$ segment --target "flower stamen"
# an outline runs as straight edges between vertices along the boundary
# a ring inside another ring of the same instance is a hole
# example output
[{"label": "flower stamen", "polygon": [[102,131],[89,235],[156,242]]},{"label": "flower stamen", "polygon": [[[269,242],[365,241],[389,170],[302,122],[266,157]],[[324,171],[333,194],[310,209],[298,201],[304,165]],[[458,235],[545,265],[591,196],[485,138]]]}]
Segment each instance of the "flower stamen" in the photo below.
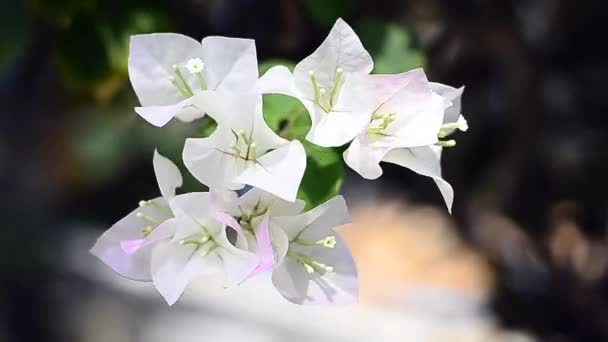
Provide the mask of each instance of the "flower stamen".
[{"label": "flower stamen", "polygon": [[137,218],[145,220],[151,223],[157,225],[161,223],[158,220],[151,217],[143,213],[139,212],[135,214]]},{"label": "flower stamen", "polygon": [[372,119],[371,124],[367,131],[368,134],[377,134],[382,135],[389,125],[396,120],[396,113],[390,113],[382,114],[374,113]]},{"label": "flower stamen", "polygon": [[456,141],[452,139],[446,141],[440,140],[434,145],[436,145],[442,147],[453,147],[456,145]]},{"label": "flower stamen", "polygon": [[178,89],[186,99],[193,96],[193,92],[188,83],[185,79],[183,75],[179,66],[179,65],[176,64],[172,66],[172,68],[177,78],[173,77],[169,78],[172,82]]},{"label": "flower stamen", "polygon": [[335,236],[328,236],[328,237],[316,241],[312,241],[300,239],[296,239],[291,242],[304,246],[321,246],[329,248],[334,248],[336,241]]},{"label": "flower stamen", "polygon": [[286,255],[294,259],[305,269],[307,273],[312,274],[316,272],[320,271],[324,273],[330,273],[334,270],[332,266],[322,263],[313,259],[308,256],[299,253],[288,251]]}]

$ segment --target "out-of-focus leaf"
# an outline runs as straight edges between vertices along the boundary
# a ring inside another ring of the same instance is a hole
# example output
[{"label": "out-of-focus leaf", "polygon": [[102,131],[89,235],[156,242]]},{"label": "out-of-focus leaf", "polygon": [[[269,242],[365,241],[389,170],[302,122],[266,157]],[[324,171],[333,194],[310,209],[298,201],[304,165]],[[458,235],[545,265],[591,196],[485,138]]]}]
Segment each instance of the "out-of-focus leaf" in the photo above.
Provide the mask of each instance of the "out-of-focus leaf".
[{"label": "out-of-focus leaf", "polygon": [[93,94],[99,103],[107,103],[124,85],[127,79],[127,65],[128,59],[129,37],[134,34],[158,31],[169,31],[172,27],[170,18],[157,9],[126,6],[121,13],[112,14],[105,8],[93,17],[89,15],[81,15],[76,17],[68,29],[61,35],[55,55],[58,66],[59,73],[67,89],[77,93]]},{"label": "out-of-focus leaf", "polygon": [[61,78],[69,89],[86,89],[111,77],[111,70],[110,63],[107,57],[106,47],[102,38],[95,26],[91,25],[90,21],[83,18],[82,20],[76,20],[68,31],[60,37],[55,55],[56,60]]},{"label": "out-of-focus leaf", "polygon": [[31,23],[26,8],[21,0],[0,1],[0,13],[2,13],[2,20],[0,20],[0,51],[0,72],[4,69],[5,65],[15,58],[22,54],[27,46],[31,31]]},{"label": "out-of-focus leaf", "polygon": [[309,115],[307,111],[300,101],[294,98],[285,95],[277,94],[267,94],[263,96],[263,111],[265,120],[271,129],[272,129],[285,139],[303,139],[310,129],[311,123]]},{"label": "out-of-focus leaf", "polygon": [[318,23],[328,27],[333,25],[337,18],[342,17],[347,17],[355,13],[356,5],[354,0],[305,0],[304,5],[311,14],[311,15]]},{"label": "out-of-focus leaf", "polygon": [[202,126],[208,126],[209,122],[206,118],[189,123],[184,123],[174,120],[163,128],[154,127],[138,116],[132,109],[136,100],[130,97],[123,103],[107,106],[99,106],[94,109],[84,111],[74,119],[68,130],[71,150],[66,154],[74,158],[73,162],[77,169],[75,182],[90,187],[99,187],[109,183],[116,177],[120,177],[133,162],[138,162],[149,159],[151,164],[153,150],[155,149],[175,162],[179,166],[184,178],[184,185],[183,190],[194,191],[199,191],[207,189],[188,173],[182,162],[182,153],[184,142],[187,137],[199,136],[198,132],[202,130]]},{"label": "out-of-focus leaf", "polygon": [[69,27],[72,23],[75,17],[81,14],[93,12],[97,6],[97,0],[29,0],[29,5],[37,14],[51,19],[61,26],[64,27]]},{"label": "out-of-focus leaf", "polygon": [[360,26],[359,35],[364,45],[368,49],[374,60],[374,73],[401,73],[424,65],[424,56],[422,51],[413,44],[413,32],[402,25],[394,23],[387,23],[378,19],[369,18],[363,21]]},{"label": "out-of-focus leaf", "polygon": [[326,148],[320,147],[306,141],[303,142],[307,155],[307,164],[304,176],[298,193],[298,197],[306,202],[306,208],[310,209],[323,203],[339,193],[343,181],[344,173],[344,164],[340,149],[336,148]]}]

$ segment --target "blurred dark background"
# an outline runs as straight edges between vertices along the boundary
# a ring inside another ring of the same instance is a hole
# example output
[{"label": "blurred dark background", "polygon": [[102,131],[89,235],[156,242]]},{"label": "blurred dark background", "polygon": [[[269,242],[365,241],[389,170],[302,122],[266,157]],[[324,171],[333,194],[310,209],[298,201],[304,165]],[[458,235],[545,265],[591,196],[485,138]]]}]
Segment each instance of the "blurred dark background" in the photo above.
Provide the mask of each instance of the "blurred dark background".
[{"label": "blurred dark background", "polygon": [[[66,294],[57,284],[77,284],[74,301],[95,291],[96,283],[64,268],[69,239],[85,230],[97,235],[141,200],[157,193],[150,158],[155,147],[178,161],[184,137],[194,134],[193,126],[175,123],[162,133],[138,118],[131,108],[137,103],[128,81],[126,61],[129,34],[163,31],[179,32],[199,39],[210,34],[255,38],[260,61],[276,58],[298,61],[316,48],[339,15],[352,25],[376,60],[376,72],[400,72],[422,64],[432,80],[456,86],[466,85],[462,107],[472,129],[457,137],[458,145],[443,154],[444,176],[456,189],[454,217],[459,235],[490,262],[498,277],[491,307],[504,326],[527,331],[544,341],[608,341],[608,293],[605,282],[608,263],[608,98],[608,50],[606,46],[607,5],[603,1],[545,0],[482,0],[460,1],[420,0],[287,0],[265,1],[243,0],[140,1],[130,0],[1,0],[0,5],[0,171],[2,234],[0,238],[0,341],[80,341],[55,323]],[[385,176],[376,185],[387,198],[405,198],[414,203],[441,206],[441,199],[432,182],[401,168],[386,166]]]}]

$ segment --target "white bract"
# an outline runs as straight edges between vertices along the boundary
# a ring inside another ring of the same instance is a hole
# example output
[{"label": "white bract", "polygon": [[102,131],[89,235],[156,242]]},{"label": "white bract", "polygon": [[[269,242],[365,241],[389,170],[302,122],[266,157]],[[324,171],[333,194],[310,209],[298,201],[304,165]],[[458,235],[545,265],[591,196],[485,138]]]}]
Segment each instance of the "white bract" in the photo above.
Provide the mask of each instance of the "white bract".
[{"label": "white bract", "polygon": [[302,213],[305,205],[304,201],[288,202],[269,193],[254,188],[243,195],[232,205],[224,205],[226,212],[234,219],[233,223],[247,241],[246,245],[260,257],[261,263],[250,276],[266,271],[273,271],[273,283],[279,292],[288,300],[297,304],[348,304],[356,301],[357,291],[357,271],[350,252],[345,243],[333,229],[350,222],[350,216],[343,198],[339,196],[334,198],[306,213]]},{"label": "white bract", "polygon": [[235,246],[229,241],[224,223],[217,219],[211,201],[211,193],[189,193],[176,196],[170,203],[176,216],[174,220],[177,230],[171,240],[164,240],[152,251],[151,260],[151,273],[154,284],[161,294],[170,305],[176,302],[190,282],[197,277],[214,273],[223,273],[225,277],[225,287],[231,287],[236,286],[246,279],[259,264],[259,259],[255,253],[247,251],[247,245],[241,245],[242,249]]},{"label": "white bract", "polygon": [[[187,139],[183,151],[183,163],[197,179],[209,187],[211,191],[176,195],[176,189],[182,185],[182,176],[174,163],[156,152],[152,161],[162,197],[140,202],[140,207],[115,224],[98,239],[90,252],[123,276],[140,281],[152,281],[169,305],[175,303],[194,278],[213,273],[223,273],[226,287],[232,287],[263,272],[272,272],[273,285],[289,301],[299,304],[346,304],[355,302],[358,290],[356,266],[349,250],[335,229],[351,221],[344,198],[337,196],[305,213],[305,202],[295,199],[306,168],[306,152],[299,140],[288,141],[270,129],[264,120],[261,94],[278,93],[298,98],[309,112],[313,124],[305,139],[324,147],[349,145],[343,154],[345,163],[368,180],[382,176],[381,162],[395,163],[431,178],[436,182],[450,211],[453,199],[453,189],[441,176],[441,148],[455,146],[455,140],[446,138],[457,130],[468,131],[468,123],[461,114],[461,98],[463,90],[428,81],[422,69],[391,75],[369,75],[373,67],[372,59],[352,29],[339,18],[327,37],[315,52],[298,63],[292,73],[285,66],[275,66],[258,80],[255,45],[252,40],[221,37],[206,37],[201,43],[183,35],[166,33],[132,36],[129,57],[129,77],[142,106],[135,111],[153,125],[163,126],[173,118],[190,121],[207,114],[217,122],[217,128],[209,137]],[[240,197],[233,190],[252,188]]]},{"label": "white bract", "polygon": [[295,216],[283,216],[275,218],[276,225],[282,229],[287,236],[289,243],[285,256],[273,272],[272,279],[274,285],[283,296],[290,301],[297,304],[350,304],[356,302],[358,290],[357,275],[357,270],[348,247],[334,229],[339,226],[350,222],[350,215],[342,196],[337,196],[312,210]]},{"label": "white bract", "polygon": [[364,129],[370,119],[372,105],[367,78],[373,67],[373,61],[350,26],[341,19],[338,19],[327,37],[315,52],[298,63],[292,73],[284,66],[273,67],[258,81],[257,90],[263,93],[280,93],[298,98],[309,112],[312,124],[306,139],[315,144],[326,147],[345,145]]},{"label": "white bract", "polygon": [[254,186],[274,194],[289,201],[294,201],[306,166],[306,152],[298,140],[288,141],[279,136],[267,126],[263,118],[261,97],[255,94],[245,94],[225,93],[219,92],[203,92],[197,100],[218,123],[216,130],[207,138],[192,138],[186,140],[183,152],[184,163],[190,172],[200,181],[212,189],[240,190],[246,185]]},{"label": "white bract", "polygon": [[[367,129],[355,139],[344,153],[345,162],[366,179],[376,179],[382,175],[381,161],[390,162],[410,169],[415,172],[432,178],[437,184],[450,212],[453,200],[453,189],[441,176],[441,168],[440,164],[441,146],[449,147],[455,144],[454,140],[440,141],[438,137],[443,138],[457,129],[464,130],[468,129],[466,121],[460,114],[460,96],[463,92],[450,87],[438,84],[433,85],[428,82],[422,68],[396,75],[370,75],[378,103]],[[454,117],[454,122],[444,122]],[[439,88],[440,95],[433,90]]]},{"label": "white bract", "polygon": [[131,83],[141,104],[135,111],[146,120],[157,127],[165,126],[174,116],[184,121],[191,121],[204,115],[206,110],[194,101],[196,95],[205,90],[219,90],[242,91],[252,89],[258,77],[256,50],[254,40],[222,37],[206,37],[200,42],[183,35],[171,33],[155,33],[131,36],[128,67]]},{"label": "white bract", "polygon": [[140,202],[138,208],[122,219],[101,235],[91,250],[92,254],[96,256],[115,271],[125,277],[142,281],[151,281],[150,266],[150,258],[153,248],[158,242],[172,237],[176,230],[175,222],[171,220],[174,216],[168,202],[175,196],[175,190],[182,185],[182,177],[177,167],[168,159],[155,152],[153,162],[157,180],[162,196],[154,199]]}]

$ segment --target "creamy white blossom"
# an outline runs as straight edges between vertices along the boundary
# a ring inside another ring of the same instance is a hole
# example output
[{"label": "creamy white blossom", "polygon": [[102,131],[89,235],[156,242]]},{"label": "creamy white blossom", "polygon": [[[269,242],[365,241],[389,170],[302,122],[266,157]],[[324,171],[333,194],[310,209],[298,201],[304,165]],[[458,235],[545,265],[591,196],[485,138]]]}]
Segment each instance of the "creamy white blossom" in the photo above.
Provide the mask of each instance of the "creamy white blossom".
[{"label": "creamy white blossom", "polygon": [[[441,154],[441,146],[454,146],[454,140],[443,141],[438,140],[458,129],[465,131],[469,127],[460,113],[460,96],[463,91],[442,85],[429,83],[421,68],[412,71],[395,75],[371,75],[378,104],[366,130],[351,142],[349,147],[344,153],[345,162],[365,178],[372,179],[380,177],[382,173],[380,162],[388,162],[400,165],[420,174],[430,177],[436,182],[449,210],[451,210],[453,199],[453,189],[441,176],[440,158]],[[444,122],[453,118],[454,122]],[[436,88],[442,95],[438,94]]]},{"label": "creamy white blossom", "polygon": [[151,281],[150,266],[150,258],[153,247],[160,241],[170,238],[176,232],[176,226],[171,220],[174,216],[168,202],[175,196],[175,190],[182,185],[182,178],[178,168],[168,159],[155,152],[153,162],[157,180],[162,196],[151,200],[141,201],[138,208],[122,219],[101,235],[91,250],[92,253],[122,276],[136,280]]},{"label": "creamy white blossom", "polygon": [[197,100],[218,123],[216,130],[208,138],[195,138],[187,139],[183,151],[184,164],[197,179],[212,189],[221,189],[238,190],[249,185],[265,190],[289,201],[294,201],[306,166],[306,153],[301,143],[297,140],[289,141],[282,138],[269,128],[263,119],[261,98],[258,94],[218,92],[203,92]]},{"label": "creamy white blossom", "polygon": [[336,232],[335,228],[350,222],[350,215],[342,196],[338,196],[307,212],[294,216],[284,216],[275,218],[276,225],[284,231],[287,236],[289,243],[285,256],[273,272],[272,279],[274,285],[281,294],[288,300],[297,304],[350,304],[356,302],[358,292],[357,269],[350,252],[345,242]]},{"label": "creamy white blossom", "polygon": [[350,216],[343,198],[338,196],[307,212],[303,213],[305,203],[301,201],[291,202],[285,201],[269,193],[253,188],[231,205],[223,205],[224,211],[234,218],[233,223],[242,236],[247,240],[246,245],[260,257],[260,264],[249,276],[268,271],[272,271],[273,284],[286,299],[297,304],[346,304],[355,302],[357,297],[357,271],[349,249],[334,229],[350,222]]},{"label": "creamy white blossom", "polygon": [[256,254],[248,251],[246,245],[239,248],[233,245],[228,239],[225,224],[216,218],[213,207],[210,203],[211,194],[207,192],[181,194],[172,199],[170,203],[176,216],[173,220],[177,228],[174,236],[169,240],[162,241],[153,249],[151,257],[151,273],[154,284],[169,305],[175,303],[192,280],[198,277],[214,273],[223,273],[225,277],[225,287],[231,287],[236,286],[246,279],[259,264],[259,259]]},{"label": "creamy white blossom", "polygon": [[131,83],[141,104],[135,111],[154,126],[165,126],[174,116],[184,121],[191,121],[204,115],[206,110],[194,101],[196,95],[205,90],[219,90],[242,91],[252,89],[258,77],[256,50],[254,40],[222,37],[206,37],[200,42],[183,35],[171,33],[155,33],[131,36],[128,67]]},{"label": "creamy white blossom", "polygon": [[298,98],[309,112],[312,124],[306,138],[313,143],[325,147],[340,146],[348,142],[361,132],[370,120],[372,105],[367,77],[373,67],[373,61],[350,26],[341,19],[338,19],[327,37],[315,52],[298,63],[292,73],[284,66],[273,67],[258,81],[257,90],[263,93],[280,93]]}]

